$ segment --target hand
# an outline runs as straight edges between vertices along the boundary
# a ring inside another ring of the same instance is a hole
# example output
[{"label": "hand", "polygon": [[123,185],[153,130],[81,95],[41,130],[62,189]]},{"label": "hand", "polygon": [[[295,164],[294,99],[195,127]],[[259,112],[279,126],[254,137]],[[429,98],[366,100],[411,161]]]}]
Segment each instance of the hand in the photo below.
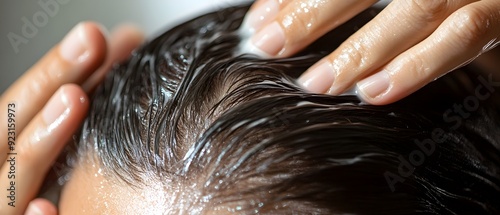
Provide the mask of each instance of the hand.
[{"label": "hand", "polygon": [[[378,105],[392,103],[414,92],[430,82],[452,70],[469,62],[478,56],[499,44],[500,28],[500,1],[496,0],[473,1],[469,0],[441,0],[437,1],[415,0],[400,0],[392,2],[377,16],[354,34],[332,53],[315,64],[299,78],[298,82],[311,92],[337,95],[355,86],[359,96],[367,102]],[[254,34],[250,40],[252,45],[251,51],[277,57],[287,57],[297,52],[327,32],[343,23],[375,2],[374,0],[258,0],[251,8],[244,22],[244,28]]]},{"label": "hand", "polygon": [[98,24],[86,22],[78,25],[58,44],[11,86],[0,98],[0,158],[1,162],[0,177],[1,194],[0,203],[0,214],[15,214],[40,212],[35,214],[57,214],[57,208],[46,199],[34,199],[47,172],[65,144],[79,127],[86,115],[89,103],[87,93],[92,91],[103,78],[114,62],[125,60],[129,55],[143,40],[142,33],[130,26],[119,27],[111,36],[109,45]]}]

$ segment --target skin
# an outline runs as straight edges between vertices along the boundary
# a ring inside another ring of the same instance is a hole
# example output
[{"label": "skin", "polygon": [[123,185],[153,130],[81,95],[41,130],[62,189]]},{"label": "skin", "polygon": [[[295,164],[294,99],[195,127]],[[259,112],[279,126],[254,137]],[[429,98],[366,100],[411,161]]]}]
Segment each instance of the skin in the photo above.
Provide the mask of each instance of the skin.
[{"label": "skin", "polygon": [[[495,43],[489,43],[498,37],[500,29],[489,27],[499,25],[499,2],[494,0],[476,2],[468,1],[455,1],[443,6],[439,4],[424,10],[415,2],[403,1],[393,3],[372,21],[355,34],[339,48],[320,62],[327,62],[332,71],[330,79],[324,75],[316,76],[326,80],[326,87],[309,85],[310,90],[335,94],[372,75],[379,73],[385,68],[389,68],[390,88],[380,95],[372,98],[360,93],[364,99],[374,104],[386,104],[397,100],[421,87],[434,78],[494,47]],[[0,121],[8,122],[8,104],[15,104],[16,152],[16,170],[16,207],[7,206],[8,198],[0,198],[0,214],[58,214],[57,208],[45,199],[34,199],[47,170],[84,118],[88,107],[88,96],[102,79],[113,63],[126,59],[131,51],[143,42],[143,35],[137,30],[129,26],[123,26],[116,29],[108,42],[98,23],[80,23],[79,28],[87,41],[81,53],[73,59],[64,54],[59,43],[9,88],[0,98]],[[339,25],[370,5],[373,1],[343,1],[328,5],[329,1],[316,1],[326,4],[289,16],[300,7],[305,10],[300,1],[286,0],[267,0],[278,4],[265,7],[271,9],[264,12],[253,27],[249,27],[251,35],[276,21],[280,27],[285,19],[293,19],[285,30],[283,46],[275,56],[289,56],[313,41],[329,30]],[[117,181],[108,181],[100,176],[93,180],[82,180],[91,178],[96,171],[95,166],[87,166],[74,169],[73,178],[65,189],[61,201],[62,214],[72,214],[70,209],[83,202],[77,202],[79,196],[95,196],[102,193],[116,192],[132,196],[122,202],[148,202],[137,197],[148,196],[147,190],[137,191],[125,186],[113,187],[121,183]],[[8,124],[0,122],[0,157],[6,161],[8,151]],[[142,204],[128,208],[128,204],[111,204],[118,209],[128,209],[147,208]],[[7,177],[10,167],[9,162],[4,162],[0,169],[0,174]],[[2,176],[0,183],[4,189],[9,188],[10,179]],[[100,202],[86,202],[79,209],[92,208]],[[312,23],[312,29],[300,25],[300,20],[307,19]],[[314,71],[314,65],[301,79],[305,83]],[[258,0],[250,12],[255,11],[266,0]],[[396,11],[406,2],[409,11]],[[108,184],[101,190],[82,188],[94,188],[103,183]],[[399,24],[401,28],[395,30],[389,27]],[[437,43],[445,37],[447,43]],[[401,25],[405,23],[412,23],[415,25]],[[321,10],[318,16],[315,10]],[[328,13],[333,9],[337,13]],[[337,22],[327,22],[333,19]],[[381,33],[376,35],[372,31]]]},{"label": "skin", "polygon": [[[133,26],[119,26],[110,37],[109,43],[101,26],[95,23],[85,22],[78,25],[64,38],[62,42],[56,45],[30,69],[4,92],[0,98],[0,121],[8,122],[8,109],[15,109],[15,115],[10,116],[15,122],[15,147],[14,151],[9,150],[8,139],[14,133],[8,134],[8,123],[0,123],[0,156],[2,160],[6,161],[8,152],[16,152],[15,177],[15,207],[8,206],[9,198],[0,198],[0,214],[57,214],[57,208],[45,199],[34,199],[45,175],[64,146],[78,128],[86,115],[89,103],[88,96],[102,79],[113,63],[125,60],[133,49],[143,42],[143,34]],[[0,175],[5,176],[0,178],[0,184],[5,191],[10,187],[11,180],[7,177],[11,167],[9,162],[2,162],[0,170]]]},{"label": "skin", "polygon": [[[382,105],[394,102],[403,98],[450,71],[469,62],[499,44],[500,27],[500,0],[447,0],[437,1],[399,0],[392,2],[372,20],[360,29],[333,52],[314,65],[301,76],[298,81],[306,89],[312,92],[338,95],[354,87],[362,99],[372,104]],[[269,57],[287,57],[296,53],[330,30],[336,27],[377,1],[370,0],[355,0],[351,1],[337,0],[257,0],[247,14],[242,29],[250,35],[249,44],[249,51]]]},{"label": "skin", "polygon": [[156,181],[148,181],[146,186],[136,187],[132,187],[119,179],[106,172],[102,169],[90,159],[83,159],[72,171],[71,178],[62,191],[59,206],[59,210],[60,214],[69,214],[73,215],[86,214],[142,214],[161,215],[168,211],[167,200],[163,193],[158,191],[163,189],[162,184]]}]

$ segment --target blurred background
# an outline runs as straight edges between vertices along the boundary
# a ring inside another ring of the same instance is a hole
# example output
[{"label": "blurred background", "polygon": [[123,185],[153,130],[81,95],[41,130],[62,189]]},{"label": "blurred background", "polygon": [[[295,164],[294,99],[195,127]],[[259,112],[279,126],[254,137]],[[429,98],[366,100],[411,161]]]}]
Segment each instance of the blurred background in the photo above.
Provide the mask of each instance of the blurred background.
[{"label": "blurred background", "polygon": [[[173,26],[196,16],[201,13],[223,7],[250,2],[250,0],[145,0],[138,1],[134,0],[106,1],[98,0],[35,0],[25,1],[9,0],[0,2],[0,95],[12,83],[43,56],[49,49],[62,39],[67,32],[78,23],[85,20],[91,20],[101,23],[110,30],[115,26],[125,22],[134,24],[144,30],[147,38],[149,39]],[[33,25],[37,31],[31,31],[26,25]]]}]

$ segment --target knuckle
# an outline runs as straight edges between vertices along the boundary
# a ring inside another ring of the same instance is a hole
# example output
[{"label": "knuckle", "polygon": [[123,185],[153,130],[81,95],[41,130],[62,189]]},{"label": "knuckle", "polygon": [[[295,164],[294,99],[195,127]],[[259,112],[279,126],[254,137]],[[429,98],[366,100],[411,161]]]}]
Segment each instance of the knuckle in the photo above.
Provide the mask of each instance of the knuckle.
[{"label": "knuckle", "polygon": [[36,152],[33,147],[33,146],[39,142],[40,142],[40,135],[42,129],[38,126],[37,126],[36,130],[29,134],[28,135],[26,141],[24,141],[23,146],[20,150],[23,153],[19,153],[26,158],[26,159],[31,160],[37,156]]},{"label": "knuckle", "polygon": [[416,14],[415,16],[425,22],[431,22],[436,21],[441,19],[442,17],[446,12],[449,6],[449,2],[446,0],[431,0],[433,1],[425,0],[411,0],[410,3],[410,7],[408,7],[411,13],[409,14]]},{"label": "knuckle", "polygon": [[332,68],[335,74],[335,82],[337,86],[344,85],[346,86],[351,84],[356,78],[364,74],[369,63],[368,58],[368,48],[361,44],[363,43],[359,40],[354,39],[344,42],[338,50],[338,53],[332,54],[327,56],[326,59],[332,66]]},{"label": "knuckle", "polygon": [[64,81],[66,75],[63,69],[64,67],[63,63],[60,59],[56,58],[56,59],[52,60],[36,70],[33,75],[33,78],[30,79],[30,83],[28,87],[30,92],[34,95],[40,95],[44,93],[49,89],[54,88],[58,88]]},{"label": "knuckle", "polygon": [[345,54],[344,58],[345,58],[349,61],[345,63],[348,63],[355,68],[357,68],[364,67],[366,63],[366,55],[363,53],[368,53],[369,50],[360,42],[356,40],[355,41],[351,40],[347,42],[345,48],[344,47],[343,51]]},{"label": "knuckle", "polygon": [[24,168],[29,169],[39,168],[40,167],[39,163],[42,158],[40,154],[39,149],[38,151],[34,145],[41,144],[41,141],[47,141],[48,133],[43,130],[45,129],[39,126],[31,133],[27,134],[26,138],[23,142],[22,147],[19,148],[18,159],[23,161]]},{"label": "knuckle", "polygon": [[404,68],[408,73],[412,75],[412,80],[424,80],[431,75],[431,71],[429,67],[426,67],[423,58],[415,54],[408,54],[408,55],[405,59],[404,64]]},{"label": "knuckle", "polygon": [[18,155],[16,159],[18,159],[24,161],[20,165],[24,166],[21,168],[27,169],[29,170],[34,168],[36,166],[36,162],[34,160],[36,157],[37,156],[31,148],[32,147],[27,147],[29,148],[24,148],[21,150],[19,150]]},{"label": "knuckle", "polygon": [[306,5],[301,1],[295,1],[290,3],[282,13],[283,17],[281,18],[283,26],[288,29],[294,30],[294,32],[301,32],[300,36],[301,35],[307,36],[313,34],[316,30],[314,23],[318,22],[319,18],[319,14],[316,8],[311,8]]},{"label": "knuckle", "polygon": [[296,18],[294,22],[296,26],[295,26],[299,32],[302,32],[306,34],[304,35],[308,35],[312,33],[314,33],[313,32],[310,27],[308,27],[309,20],[310,20],[312,15],[310,14],[304,14],[303,16],[302,14],[300,18]]},{"label": "knuckle", "polygon": [[488,30],[488,26],[491,22],[489,14],[481,12],[482,11],[474,8],[469,8],[465,9],[462,9],[456,12],[454,15],[450,29],[454,35],[458,37],[465,46],[472,45],[479,41],[486,35]]},{"label": "knuckle", "polygon": [[41,95],[51,84],[51,80],[50,72],[46,69],[44,68],[37,72],[30,82],[31,82],[28,87],[29,91],[32,95],[37,96]]},{"label": "knuckle", "polygon": [[[304,14],[302,10],[294,10],[294,12],[292,13],[286,13],[286,14],[283,19],[283,26],[287,27],[289,26],[293,28],[299,32],[311,33],[311,28],[309,25],[310,22],[311,24],[311,20],[314,19],[314,15],[311,13],[305,13]],[[296,8],[300,6],[294,4],[292,8]]]}]

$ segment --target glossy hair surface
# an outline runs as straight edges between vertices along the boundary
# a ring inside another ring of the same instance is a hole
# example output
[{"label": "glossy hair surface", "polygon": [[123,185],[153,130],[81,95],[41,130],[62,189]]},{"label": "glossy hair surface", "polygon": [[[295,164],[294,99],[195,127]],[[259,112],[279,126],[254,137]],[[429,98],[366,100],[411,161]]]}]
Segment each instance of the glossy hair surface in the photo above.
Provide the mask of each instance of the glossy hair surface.
[{"label": "glossy hair surface", "polygon": [[[110,173],[107,177],[115,177],[137,187],[145,186],[144,179],[152,179],[164,182],[170,196],[172,208],[167,214],[192,214],[232,212],[240,214],[266,213],[277,214],[500,214],[500,132],[498,107],[490,101],[496,96],[485,87],[480,92],[484,95],[490,92],[489,100],[479,101],[478,106],[465,117],[453,110],[456,104],[462,105],[464,100],[487,76],[467,75],[458,71],[452,76],[444,77],[401,102],[385,106],[366,105],[354,96],[333,96],[313,94],[303,91],[293,79],[353,32],[356,22],[349,22],[293,58],[266,60],[249,55],[236,55],[240,39],[237,30],[248,7],[244,6],[224,9],[204,15],[171,29],[135,52],[129,61],[113,70],[94,95],[90,113],[83,127],[75,156],[91,158]],[[355,19],[365,23],[368,12]]]}]

